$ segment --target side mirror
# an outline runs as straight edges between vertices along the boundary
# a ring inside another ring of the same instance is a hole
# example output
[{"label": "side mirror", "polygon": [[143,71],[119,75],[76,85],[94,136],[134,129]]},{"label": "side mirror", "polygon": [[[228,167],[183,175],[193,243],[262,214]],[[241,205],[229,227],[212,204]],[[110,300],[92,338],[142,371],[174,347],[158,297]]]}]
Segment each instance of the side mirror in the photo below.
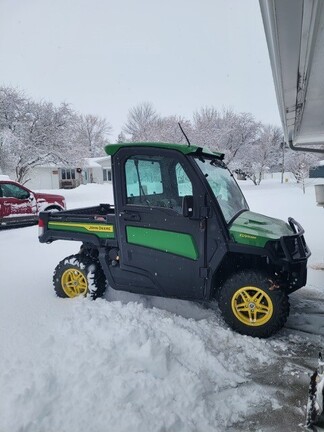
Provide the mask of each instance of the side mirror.
[{"label": "side mirror", "polygon": [[183,197],[182,206],[182,213],[184,217],[191,217],[193,214],[193,209],[194,203],[193,196],[191,196],[187,195]]}]

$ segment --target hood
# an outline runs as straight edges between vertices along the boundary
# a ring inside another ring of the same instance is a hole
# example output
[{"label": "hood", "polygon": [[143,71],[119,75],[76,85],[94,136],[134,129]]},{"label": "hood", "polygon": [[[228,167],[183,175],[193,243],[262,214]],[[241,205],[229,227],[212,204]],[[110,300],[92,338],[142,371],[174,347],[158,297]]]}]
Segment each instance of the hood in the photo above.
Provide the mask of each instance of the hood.
[{"label": "hood", "polygon": [[276,240],[283,236],[287,236],[294,234],[292,228],[285,222],[279,219],[272,218],[267,216],[249,211],[245,211],[236,218],[232,223],[229,229],[232,239],[237,243],[260,247],[264,247],[269,240]]},{"label": "hood", "polygon": [[61,201],[66,199],[61,195],[52,194],[48,193],[43,193],[33,192],[34,195],[37,200],[54,201]]}]

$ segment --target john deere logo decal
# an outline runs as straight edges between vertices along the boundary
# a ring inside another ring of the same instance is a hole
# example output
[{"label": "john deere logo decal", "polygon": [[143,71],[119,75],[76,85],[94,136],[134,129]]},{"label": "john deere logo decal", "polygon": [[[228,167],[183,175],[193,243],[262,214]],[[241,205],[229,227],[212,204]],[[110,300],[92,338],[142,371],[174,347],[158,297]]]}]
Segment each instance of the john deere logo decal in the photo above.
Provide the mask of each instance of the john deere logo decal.
[{"label": "john deere logo decal", "polygon": [[84,225],[85,228],[90,231],[100,231],[109,232],[113,232],[113,225],[92,225],[86,226]]},{"label": "john deere logo decal", "polygon": [[62,222],[49,222],[48,225],[49,228],[55,230],[59,230],[75,232],[92,233],[102,238],[114,238],[114,225],[110,224],[94,224],[84,223]]},{"label": "john deere logo decal", "polygon": [[239,236],[239,237],[243,238],[252,239],[256,239],[257,237],[252,235],[240,233]]}]

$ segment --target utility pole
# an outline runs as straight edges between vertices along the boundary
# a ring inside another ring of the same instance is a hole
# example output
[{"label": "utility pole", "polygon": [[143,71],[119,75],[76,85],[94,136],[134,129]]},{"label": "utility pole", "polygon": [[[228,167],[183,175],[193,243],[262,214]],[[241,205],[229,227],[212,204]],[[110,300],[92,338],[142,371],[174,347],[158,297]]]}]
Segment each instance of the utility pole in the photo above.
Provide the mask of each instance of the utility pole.
[{"label": "utility pole", "polygon": [[281,182],[282,184],[284,179],[285,165],[285,143],[283,140],[280,144],[280,146],[282,150],[282,161],[281,178]]}]

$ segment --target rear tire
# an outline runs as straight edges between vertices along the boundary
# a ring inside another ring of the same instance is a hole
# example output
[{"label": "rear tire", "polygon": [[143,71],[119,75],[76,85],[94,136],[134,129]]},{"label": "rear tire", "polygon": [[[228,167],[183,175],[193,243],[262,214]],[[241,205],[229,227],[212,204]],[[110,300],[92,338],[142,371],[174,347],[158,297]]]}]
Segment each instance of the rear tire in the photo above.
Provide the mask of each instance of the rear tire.
[{"label": "rear tire", "polygon": [[80,254],[75,254],[66,258],[59,263],[55,269],[53,279],[54,289],[58,297],[67,298],[73,298],[79,296],[89,296],[93,299],[95,299],[102,296],[106,289],[106,280],[99,261]]},{"label": "rear tire", "polygon": [[239,333],[253,337],[266,338],[274,334],[284,326],[289,314],[289,302],[287,293],[283,290],[279,289],[271,290],[269,289],[272,284],[266,274],[258,271],[246,270],[234,274],[227,279],[221,288],[218,303],[224,319],[231,328]]}]

